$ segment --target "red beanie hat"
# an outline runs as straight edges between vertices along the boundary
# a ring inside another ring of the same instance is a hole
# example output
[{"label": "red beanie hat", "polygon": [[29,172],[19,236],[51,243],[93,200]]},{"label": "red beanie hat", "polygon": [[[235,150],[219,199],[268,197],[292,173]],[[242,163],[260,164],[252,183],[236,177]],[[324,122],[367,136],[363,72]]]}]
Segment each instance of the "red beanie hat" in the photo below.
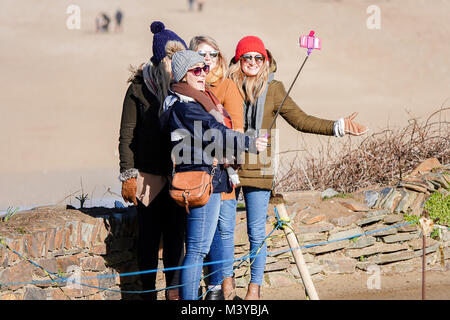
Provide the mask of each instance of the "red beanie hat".
[{"label": "red beanie hat", "polygon": [[239,41],[236,48],[234,60],[237,62],[242,55],[249,52],[257,52],[265,56],[266,61],[268,61],[268,56],[264,44],[261,39],[255,36],[246,36]]}]

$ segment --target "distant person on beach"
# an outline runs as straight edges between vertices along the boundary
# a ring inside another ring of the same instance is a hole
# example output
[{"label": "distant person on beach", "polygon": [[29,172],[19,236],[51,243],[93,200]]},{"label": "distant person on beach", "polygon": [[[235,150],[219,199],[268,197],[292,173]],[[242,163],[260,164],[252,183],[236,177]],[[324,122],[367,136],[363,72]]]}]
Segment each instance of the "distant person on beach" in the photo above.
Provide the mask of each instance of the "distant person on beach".
[{"label": "distant person on beach", "polygon": [[203,5],[204,7],[205,0],[197,0],[198,7],[198,11],[201,12],[203,9]]},{"label": "distant person on beach", "polygon": [[109,30],[110,19],[108,15],[105,13],[103,12],[98,15],[97,16],[95,20],[96,26],[96,32],[108,32]]},{"label": "distant person on beach", "polygon": [[194,7],[194,4],[195,0],[188,0],[189,10],[192,11]]},{"label": "distant person on beach", "polygon": [[[163,262],[165,268],[172,268],[180,266],[184,257],[184,242],[186,213],[183,208],[177,205],[169,195],[168,177],[172,171],[173,167],[170,156],[170,138],[162,134],[159,123],[159,117],[162,112],[163,103],[168,93],[171,77],[171,58],[174,53],[187,48],[185,42],[175,33],[165,28],[162,22],[156,21],[151,24],[150,28],[153,35],[153,55],[149,61],[140,65],[137,69],[132,70],[132,74],[128,81],[130,83],[124,99],[120,128],[119,148],[120,162],[120,174],[119,178],[122,183],[122,196],[125,201],[132,203],[136,206],[139,229],[138,233],[137,256],[138,266],[141,271],[154,269],[158,268],[158,254],[161,237],[163,244]],[[165,271],[166,287],[177,287],[180,283],[180,270]],[[155,290],[156,272],[141,275],[143,290]],[[166,300],[179,300],[178,287],[165,290]],[[149,293],[141,294],[141,298],[155,300],[157,296],[155,291]]]},{"label": "distant person on beach", "polygon": [[123,11],[122,13],[121,9],[117,9],[116,13],[115,14],[115,22],[116,20],[115,28],[115,32],[120,32],[122,31],[122,27]]},{"label": "distant person on beach", "polygon": [[[323,119],[307,114],[288,95],[284,101],[286,93],[283,83],[274,79],[274,75],[277,69],[275,60],[260,38],[253,36],[248,36],[241,39],[236,46],[235,55],[230,63],[228,77],[235,82],[244,100],[244,129],[247,135],[256,137],[266,133],[270,135],[276,131],[267,132],[282,101],[284,102],[279,114],[296,130],[308,133],[340,137],[347,134],[356,135],[363,134],[367,129],[363,126],[353,121],[356,114],[335,121]],[[250,266],[251,276],[245,300],[260,300],[260,290],[263,280],[266,261],[267,245],[265,241],[266,233],[266,220],[269,201],[274,184],[274,171],[271,167],[274,160],[268,157],[276,147],[273,140],[272,144],[268,146],[266,155],[258,154],[256,164],[251,162],[248,153],[245,154],[245,161],[238,173],[245,203],[247,222],[247,229],[250,246],[250,253],[258,255],[253,258]],[[270,129],[275,129],[275,125]]]}]

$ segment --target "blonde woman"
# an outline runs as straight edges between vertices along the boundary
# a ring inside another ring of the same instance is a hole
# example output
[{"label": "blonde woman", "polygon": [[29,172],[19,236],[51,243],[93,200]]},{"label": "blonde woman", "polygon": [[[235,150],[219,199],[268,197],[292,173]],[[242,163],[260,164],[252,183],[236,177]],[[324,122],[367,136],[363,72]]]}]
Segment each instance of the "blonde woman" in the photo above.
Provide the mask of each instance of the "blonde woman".
[{"label": "blonde woman", "polygon": [[[235,82],[244,98],[244,129],[247,135],[254,136],[261,136],[269,127],[277,110],[286,94],[285,88],[281,82],[273,79],[276,68],[276,63],[260,38],[253,36],[248,36],[241,39],[238,43],[229,70],[229,78]],[[247,228],[250,245],[250,252],[259,254],[254,258],[251,268],[251,279],[245,299],[250,300],[259,299],[265,265],[267,248],[265,242],[265,227],[268,205],[274,180],[273,170],[269,170],[270,163],[259,155],[257,164],[250,164],[248,153],[246,155],[245,162],[239,172],[239,176],[246,206],[247,220]],[[304,132],[326,135],[342,136],[347,133],[360,135],[366,131],[364,127],[352,121],[354,116],[336,121],[321,119],[307,114],[299,108],[291,98],[287,97],[279,114],[295,129]],[[272,146],[268,145],[266,153],[269,157]]]},{"label": "blonde woman", "polygon": [[[222,264],[216,263],[210,265],[209,270],[210,274],[208,292],[205,298],[207,300],[232,300],[235,295],[235,286],[233,276],[234,238],[234,233],[237,201],[234,187],[231,193],[221,193],[220,217],[217,228],[211,245],[210,252],[208,257],[211,262],[215,261],[228,260]],[[232,129],[243,133],[243,98],[234,82],[227,78],[228,64],[224,55],[217,43],[212,37],[205,35],[201,35],[192,38],[189,45],[189,49],[195,51],[204,58],[205,64],[209,65],[210,71],[206,77],[206,84],[218,99],[230,116],[232,121]],[[229,174],[233,175],[238,179],[237,173],[228,166]],[[234,183],[238,183],[237,179]]]},{"label": "blonde woman", "polygon": [[[175,52],[186,49],[186,43],[177,35],[166,28],[162,22],[154,21],[150,28],[153,34],[153,55],[149,62],[142,64],[132,75],[128,81],[130,83],[124,99],[120,128],[119,148],[120,162],[120,174],[119,178],[122,183],[122,197],[126,201],[136,205],[139,229],[137,255],[139,270],[145,270],[156,269],[158,265],[158,253],[161,235],[163,239],[163,261],[166,268],[180,266],[184,255],[184,245],[185,215],[182,209],[169,197],[167,178],[171,171],[170,163],[170,142],[160,130],[159,119],[164,101],[168,94],[171,77],[171,58]],[[150,291],[142,295],[142,299],[156,299],[155,284],[156,273],[148,273],[140,275],[144,291]],[[180,282],[180,270],[165,272],[167,287],[177,286]],[[178,289],[168,289],[166,293],[166,299],[173,300],[179,299]],[[150,189],[150,195],[136,196],[138,190]]]}]

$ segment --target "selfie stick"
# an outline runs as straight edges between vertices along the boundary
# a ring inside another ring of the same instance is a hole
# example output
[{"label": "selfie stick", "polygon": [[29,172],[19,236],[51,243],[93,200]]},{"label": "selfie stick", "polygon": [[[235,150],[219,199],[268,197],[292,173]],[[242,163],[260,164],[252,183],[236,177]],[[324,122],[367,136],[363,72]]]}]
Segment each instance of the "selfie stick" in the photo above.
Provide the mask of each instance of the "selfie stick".
[{"label": "selfie stick", "polygon": [[269,133],[275,123],[276,119],[280,112],[282,107],[292,88],[304,66],[313,49],[321,49],[321,43],[320,39],[314,36],[315,31],[311,30],[308,36],[300,36],[300,46],[308,49],[306,58],[304,60],[294,80],[288,90],[279,107],[278,108],[276,113],[267,131],[265,138],[269,137]]}]

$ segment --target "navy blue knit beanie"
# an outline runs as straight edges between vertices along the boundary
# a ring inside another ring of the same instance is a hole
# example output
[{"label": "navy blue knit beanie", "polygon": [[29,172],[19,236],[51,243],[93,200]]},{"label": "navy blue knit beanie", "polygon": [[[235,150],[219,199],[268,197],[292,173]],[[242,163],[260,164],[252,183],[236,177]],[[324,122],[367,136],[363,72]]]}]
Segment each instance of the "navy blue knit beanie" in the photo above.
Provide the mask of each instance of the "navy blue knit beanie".
[{"label": "navy blue knit beanie", "polygon": [[181,42],[187,50],[187,46],[183,39],[180,38],[177,34],[170,30],[166,29],[164,24],[159,21],[154,21],[150,26],[150,31],[154,34],[153,39],[153,55],[151,58],[152,63],[155,65],[159,64],[162,59],[167,55],[165,49],[167,42],[172,40]]}]

